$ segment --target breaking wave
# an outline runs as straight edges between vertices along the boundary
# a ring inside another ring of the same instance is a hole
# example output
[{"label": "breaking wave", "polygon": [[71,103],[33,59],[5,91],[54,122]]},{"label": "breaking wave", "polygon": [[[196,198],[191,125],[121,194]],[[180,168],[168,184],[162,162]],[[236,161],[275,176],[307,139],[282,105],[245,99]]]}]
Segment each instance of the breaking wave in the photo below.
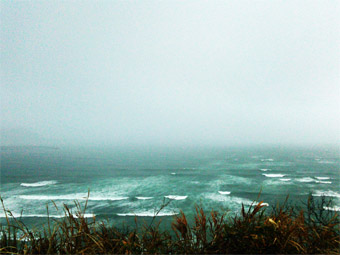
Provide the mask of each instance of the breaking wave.
[{"label": "breaking wave", "polygon": [[[86,200],[87,198],[87,194],[82,194],[84,195],[78,194],[71,194],[69,195],[56,195],[58,196],[50,195],[20,195],[19,198],[29,200]],[[124,200],[129,198],[127,197],[116,197],[106,196],[108,197],[100,196],[91,196],[87,199],[90,201],[111,201]]]},{"label": "breaking wave", "polygon": [[325,196],[332,197],[336,197],[340,198],[340,194],[334,191],[329,190],[327,191],[317,191],[311,195],[316,196]]},{"label": "breaking wave", "polygon": [[324,206],[323,208],[326,210],[336,211],[340,211],[340,207],[338,206],[330,207]]},{"label": "breaking wave", "polygon": [[329,177],[315,177],[316,179],[321,180],[327,180],[331,178]]},{"label": "breaking wave", "polygon": [[330,184],[333,182],[329,181],[316,181],[318,180],[314,181],[317,183]]},{"label": "breaking wave", "polygon": [[173,216],[178,214],[178,212],[167,212],[167,211],[156,213],[158,212],[152,211],[144,211],[144,212],[126,213],[117,213],[118,216],[131,216],[148,217],[156,217],[169,216]]},{"label": "breaking wave", "polygon": [[228,195],[232,192],[228,191],[219,191],[217,192],[223,195]]},{"label": "breaking wave", "polygon": [[135,197],[139,200],[148,200],[154,198],[152,197]]},{"label": "breaking wave", "polygon": [[[15,213],[11,213],[12,216],[16,218],[22,218],[20,217],[27,218],[35,218],[33,217],[42,218],[48,218],[46,217],[55,218],[63,218],[68,216],[66,215],[56,215],[38,214],[25,214]],[[81,215],[85,218],[91,218],[97,216],[94,214],[83,214],[85,215]],[[1,215],[0,213],[0,218],[5,218],[6,216],[3,212]],[[74,218],[78,218],[79,217],[75,214],[72,214]],[[9,214],[6,215],[10,216]]]},{"label": "breaking wave", "polygon": [[313,178],[309,177],[304,177],[302,178],[296,179],[297,181],[302,182],[308,182],[306,183],[311,182],[315,182],[315,180]]},{"label": "breaking wave", "polygon": [[43,181],[32,183],[22,183],[19,185],[26,187],[38,187],[50,185],[54,185],[58,182],[54,180],[50,180],[52,181]]},{"label": "breaking wave", "polygon": [[187,198],[187,196],[179,196],[173,195],[169,195],[164,197],[167,198],[174,200],[183,200]]},{"label": "breaking wave", "polygon": [[254,202],[248,199],[238,197],[228,196],[224,196],[220,194],[212,193],[207,193],[206,195],[205,193],[205,198],[210,199],[214,201],[221,202],[230,202],[238,204],[250,205]]},{"label": "breaking wave", "polygon": [[284,174],[261,174],[267,177],[272,177],[270,178],[277,177],[283,177],[286,175]]}]

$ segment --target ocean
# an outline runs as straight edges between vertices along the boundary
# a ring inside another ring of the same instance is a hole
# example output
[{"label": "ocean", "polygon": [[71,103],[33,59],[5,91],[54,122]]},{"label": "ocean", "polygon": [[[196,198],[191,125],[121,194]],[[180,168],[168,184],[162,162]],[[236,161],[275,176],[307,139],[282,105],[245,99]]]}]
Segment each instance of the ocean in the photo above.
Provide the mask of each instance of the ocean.
[{"label": "ocean", "polygon": [[[202,147],[198,148],[166,147],[104,147],[27,147],[3,146],[1,150],[1,196],[5,205],[16,217],[20,217],[29,227],[38,227],[46,223],[47,207],[51,218],[63,218],[62,204],[66,204],[74,211],[76,210],[74,200],[78,200],[83,207],[89,190],[90,194],[85,217],[96,217],[97,221],[108,221],[111,225],[134,224],[134,217],[149,221],[165,202],[167,207],[158,212],[157,217],[169,221],[182,210],[189,218],[193,215],[196,205],[201,205],[207,211],[214,209],[232,214],[240,212],[242,205],[248,206],[255,200],[264,202],[269,207],[282,203],[288,195],[290,203],[297,204],[305,203],[309,193],[318,198],[322,195],[333,199],[333,205],[326,210],[340,210],[340,159],[338,147],[289,147],[271,146],[233,147]],[[5,215],[2,209],[0,215],[0,224],[5,224]]]}]

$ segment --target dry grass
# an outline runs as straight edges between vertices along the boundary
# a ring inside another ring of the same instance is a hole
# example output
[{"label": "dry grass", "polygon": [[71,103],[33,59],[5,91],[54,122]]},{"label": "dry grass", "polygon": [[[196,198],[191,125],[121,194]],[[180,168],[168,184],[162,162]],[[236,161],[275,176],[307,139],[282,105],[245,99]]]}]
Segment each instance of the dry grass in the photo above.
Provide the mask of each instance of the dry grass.
[{"label": "dry grass", "polygon": [[[152,220],[149,224],[144,223],[140,225],[136,219],[134,228],[118,229],[102,222],[97,224],[95,217],[88,219],[84,217],[87,201],[83,207],[75,200],[77,211],[74,216],[68,206],[64,204],[65,217],[53,222],[53,227],[48,216],[47,225],[42,231],[32,231],[20,220],[16,219],[5,207],[1,198],[2,205],[7,219],[7,225],[1,227],[0,253],[17,254],[168,254],[309,254],[340,254],[339,217],[335,212],[324,210],[324,206],[328,206],[330,202],[323,198],[317,202],[310,196],[304,210],[284,204],[280,206],[278,205],[270,210],[265,208],[262,202],[255,203],[247,210],[242,206],[240,214],[232,217],[227,217],[226,213],[219,213],[215,211],[206,214],[202,208],[196,205],[193,225],[191,227],[183,211],[173,221],[171,230],[162,232],[160,227],[161,221]],[[165,202],[157,213],[167,205]]]}]

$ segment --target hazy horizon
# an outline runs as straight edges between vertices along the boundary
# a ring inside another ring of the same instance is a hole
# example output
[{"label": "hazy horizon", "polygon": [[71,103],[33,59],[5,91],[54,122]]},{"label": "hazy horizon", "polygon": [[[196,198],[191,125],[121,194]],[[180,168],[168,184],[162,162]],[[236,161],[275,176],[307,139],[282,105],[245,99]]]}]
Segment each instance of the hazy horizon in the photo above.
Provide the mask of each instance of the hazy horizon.
[{"label": "hazy horizon", "polygon": [[75,145],[132,146],[136,145],[187,146],[229,146],[265,144],[302,145],[325,144],[339,144],[340,132],[340,47],[339,2],[335,1],[265,1],[144,1],[140,2],[126,1],[1,1],[1,145],[45,145],[62,146]]}]

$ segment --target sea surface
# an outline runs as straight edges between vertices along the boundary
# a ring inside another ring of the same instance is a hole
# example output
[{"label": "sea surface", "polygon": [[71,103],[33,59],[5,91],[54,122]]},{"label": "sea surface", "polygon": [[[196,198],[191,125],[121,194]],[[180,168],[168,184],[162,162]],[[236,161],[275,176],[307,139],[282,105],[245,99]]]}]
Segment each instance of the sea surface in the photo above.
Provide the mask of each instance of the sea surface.
[{"label": "sea surface", "polygon": [[[46,223],[47,207],[51,218],[63,218],[62,205],[67,204],[74,213],[76,209],[74,200],[79,201],[81,206],[85,205],[86,198],[90,190],[89,199],[85,216],[90,217],[95,216],[97,221],[108,221],[113,224],[133,224],[135,216],[147,221],[155,215],[169,221],[182,210],[190,217],[194,212],[195,205],[202,205],[207,212],[212,209],[232,213],[240,212],[242,204],[248,206],[255,200],[265,202],[268,208],[284,201],[289,194],[289,202],[298,204],[306,200],[309,194],[319,198],[322,194],[333,199],[333,205],[326,210],[340,210],[340,159],[338,147],[274,147],[264,146],[220,148],[207,147],[203,148],[163,148],[157,147],[119,148],[79,147],[58,148],[50,147],[15,147],[1,147],[1,189],[0,193],[6,207],[14,216],[19,217],[29,226],[40,226]],[[2,209],[0,215],[0,224],[5,224],[5,215]],[[163,203],[167,203],[166,207],[158,212]]]}]

